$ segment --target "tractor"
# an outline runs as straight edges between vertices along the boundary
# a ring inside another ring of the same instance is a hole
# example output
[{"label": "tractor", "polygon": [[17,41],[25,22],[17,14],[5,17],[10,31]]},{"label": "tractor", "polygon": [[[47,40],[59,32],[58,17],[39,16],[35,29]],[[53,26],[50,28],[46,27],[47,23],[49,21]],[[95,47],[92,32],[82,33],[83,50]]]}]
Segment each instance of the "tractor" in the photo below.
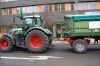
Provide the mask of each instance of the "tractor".
[{"label": "tractor", "polygon": [[[6,52],[11,51],[14,47],[15,46],[21,47],[23,48],[27,48],[30,52],[37,53],[42,53],[48,50],[49,46],[50,47],[52,43],[52,33],[49,29],[45,29],[44,26],[44,22],[41,16],[37,15],[34,15],[30,16],[17,16],[19,19],[20,17],[21,23],[18,27],[11,30],[6,34],[1,37],[0,40],[0,51]],[[13,22],[17,21],[15,20],[15,18],[16,20],[15,16]]]}]

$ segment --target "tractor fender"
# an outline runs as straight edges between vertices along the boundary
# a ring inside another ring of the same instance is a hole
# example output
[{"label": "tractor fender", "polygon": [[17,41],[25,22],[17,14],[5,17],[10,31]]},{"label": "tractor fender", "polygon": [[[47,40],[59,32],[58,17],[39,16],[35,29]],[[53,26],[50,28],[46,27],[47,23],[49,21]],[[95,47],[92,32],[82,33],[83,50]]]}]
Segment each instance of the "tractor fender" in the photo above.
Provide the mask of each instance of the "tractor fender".
[{"label": "tractor fender", "polygon": [[15,44],[15,40],[13,36],[9,34],[4,34],[3,36],[9,37],[12,41],[13,45]]},{"label": "tractor fender", "polygon": [[45,29],[42,27],[35,27],[28,29],[25,34],[26,35],[28,35],[26,34],[32,30],[40,30],[47,34],[48,35],[52,35],[52,32],[50,30],[46,29]]}]

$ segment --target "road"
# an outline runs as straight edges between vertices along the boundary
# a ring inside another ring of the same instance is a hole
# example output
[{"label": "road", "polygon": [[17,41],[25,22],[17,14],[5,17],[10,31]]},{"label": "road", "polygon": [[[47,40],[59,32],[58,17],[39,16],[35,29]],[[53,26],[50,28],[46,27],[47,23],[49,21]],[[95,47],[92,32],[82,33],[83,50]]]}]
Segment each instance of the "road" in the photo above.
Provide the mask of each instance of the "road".
[{"label": "road", "polygon": [[[100,66],[100,48],[99,48],[100,46],[95,46],[95,48],[91,47],[89,47],[89,50],[84,54],[77,54],[73,52],[70,46],[71,45],[59,44],[55,44],[55,47],[48,51],[48,52],[41,54],[36,54],[30,53],[26,50],[22,49],[18,50],[20,49],[11,52],[9,53],[4,53],[0,52],[0,57],[1,55],[2,59],[0,59],[0,66]],[[4,58],[5,57],[7,58]]]}]

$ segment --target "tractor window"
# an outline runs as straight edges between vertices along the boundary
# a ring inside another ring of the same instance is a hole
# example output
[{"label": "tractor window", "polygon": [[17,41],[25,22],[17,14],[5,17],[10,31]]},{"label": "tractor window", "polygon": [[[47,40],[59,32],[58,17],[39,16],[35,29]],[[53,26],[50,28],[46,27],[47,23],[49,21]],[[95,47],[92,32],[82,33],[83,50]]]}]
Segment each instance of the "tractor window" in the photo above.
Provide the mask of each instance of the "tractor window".
[{"label": "tractor window", "polygon": [[32,24],[32,19],[30,18],[26,18],[25,21],[26,24]]},{"label": "tractor window", "polygon": [[39,27],[42,26],[42,22],[41,24],[42,20],[39,18],[34,18],[33,21],[33,23],[35,27]]}]

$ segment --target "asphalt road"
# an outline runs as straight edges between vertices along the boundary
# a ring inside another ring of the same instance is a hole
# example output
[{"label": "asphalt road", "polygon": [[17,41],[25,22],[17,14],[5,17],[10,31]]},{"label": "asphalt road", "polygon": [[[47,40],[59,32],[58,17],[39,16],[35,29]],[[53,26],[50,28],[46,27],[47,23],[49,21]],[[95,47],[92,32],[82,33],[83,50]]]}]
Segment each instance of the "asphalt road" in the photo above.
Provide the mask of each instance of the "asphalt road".
[{"label": "asphalt road", "polygon": [[[0,52],[0,56],[3,57],[7,57],[5,58],[0,59],[0,66],[100,66],[100,45],[98,46],[93,47],[89,47],[89,50],[84,54],[78,54],[74,53],[69,45],[61,44],[56,44],[54,48],[53,48],[47,52],[42,54],[38,54],[28,53],[28,51],[23,49],[18,49],[12,52],[8,53],[4,53]],[[8,60],[7,58],[8,56]]]}]

